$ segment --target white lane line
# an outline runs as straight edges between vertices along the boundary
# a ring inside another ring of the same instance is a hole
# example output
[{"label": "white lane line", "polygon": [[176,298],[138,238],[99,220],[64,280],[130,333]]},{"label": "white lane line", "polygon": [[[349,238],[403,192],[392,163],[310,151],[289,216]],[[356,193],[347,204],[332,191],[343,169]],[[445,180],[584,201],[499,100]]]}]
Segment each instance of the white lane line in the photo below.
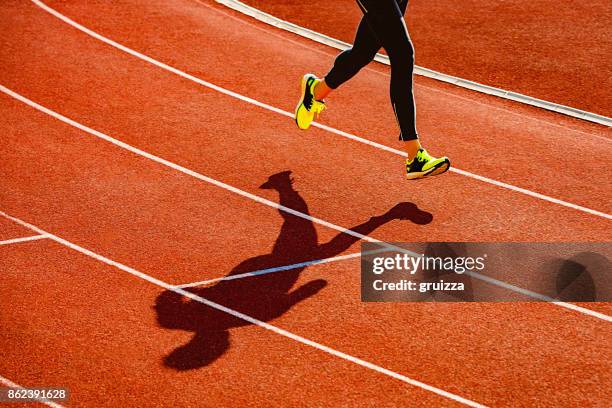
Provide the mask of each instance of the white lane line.
[{"label": "white lane line", "polygon": [[[0,91],[20,101],[29,106],[83,131],[133,153],[180,172],[247,198],[259,203],[282,211],[365,241],[376,243],[386,248],[413,256],[418,257],[422,255],[381,241],[377,239],[356,232],[321,219],[308,215],[245,191],[199,173],[137,148],[77,122],[32,101],[0,84]],[[611,321],[612,317],[607,316],[589,309],[563,302],[553,301],[552,304],[572,310],[604,320]],[[488,277],[486,281],[511,290],[515,286]],[[528,295],[528,291],[523,290],[518,292]],[[540,295],[535,299],[541,299]],[[473,276],[479,279],[478,275]]]},{"label": "white lane line", "polygon": [[287,265],[276,267],[268,268],[240,274],[223,276],[223,277],[177,285],[174,287],[183,288],[187,288],[206,285],[222,281],[226,281],[250,277],[302,268],[314,265],[318,265],[347,260],[359,257],[362,255],[367,255],[381,253],[390,251],[390,249],[384,248],[383,249],[354,253],[346,255],[320,259]]},{"label": "white lane line", "polygon": [[403,382],[428,391],[471,407],[483,408],[485,406],[470,400],[419,381],[337,350],[298,335],[219,304],[160,280],[116,261],[110,259],[53,234],[45,231],[40,228],[0,211],[0,215],[38,233],[45,234],[52,240],[62,245],[101,262],[119,269],[141,279],[167,290],[172,291],[195,301],[233,316],[298,342],[312,347],[334,356],[396,379]]},{"label": "white lane line", "polygon": [[536,299],[547,302],[572,310],[589,315],[608,322],[612,322],[612,316],[607,315],[590,309],[586,309],[571,303],[563,302],[548,296],[526,289],[511,284],[473,271],[466,271],[465,274],[475,278],[509,290]]},{"label": "white lane line", "polygon": [[[118,43],[99,34],[81,25],[38,0],[30,0],[36,5],[52,15],[79,30],[109,45],[140,59],[191,81],[224,94],[265,109],[293,119],[294,114],[256,100],[203,80]],[[451,167],[450,171],[477,180],[535,198],[600,217],[612,220],[612,215],[599,211],[551,197],[506,183],[498,181],[466,171]],[[406,153],[398,150],[319,123],[313,122],[312,126],[320,128],[334,134],[341,136],[405,157]]]},{"label": "white lane line", "polygon": [[34,235],[36,236],[32,236],[17,238],[1,241],[0,242],[0,246],[4,245],[8,245],[18,243],[32,241],[48,238],[47,237],[46,235]]},{"label": "white lane line", "polygon": [[128,151],[195,178],[250,199],[254,201],[316,223],[346,234],[371,242],[381,243],[381,241],[375,239],[312,216],[303,213],[224,183],[172,162],[137,148],[103,133],[79,123],[41,105],[11,90],[0,84],[0,91],[18,100],[31,107],[57,119],[58,120]]},{"label": "white lane line", "polygon": [[[334,58],[337,56],[337,52],[324,50],[325,49],[313,47],[309,44],[302,41],[297,41],[285,35],[279,34],[272,30],[266,29],[249,20],[240,17],[213,6],[200,0],[193,0],[197,3],[219,14],[271,36],[279,38],[286,42],[290,42],[319,54]],[[415,88],[421,88],[474,104],[501,111],[511,115],[525,118],[525,115],[510,109],[488,103],[482,102],[474,98],[462,96],[456,93],[419,83],[414,83]],[[533,116],[529,116],[529,119],[553,127],[563,129],[570,132],[582,134],[586,136],[599,139],[607,143],[612,143],[612,139],[608,137],[584,131],[566,126]],[[430,75],[429,72],[437,72],[424,68],[415,67],[415,74],[437,79],[435,75]],[[233,7],[226,4],[226,2],[233,2],[233,0],[215,0],[219,3],[241,14],[245,14],[259,21],[259,18],[247,13],[237,10]],[[372,68],[369,65],[361,69],[363,70],[381,75],[388,79],[390,77],[388,72]],[[376,61],[384,65],[389,65],[387,56],[381,55],[381,59],[377,57]],[[282,30],[292,32],[290,33],[302,36],[290,29],[266,22],[266,23]],[[345,43],[347,45],[339,48],[329,44],[321,43],[336,50],[344,50],[352,45]],[[467,80],[460,80],[460,82],[448,82],[462,88],[473,90],[468,86],[463,86],[461,81]],[[489,94],[495,96],[511,94],[508,90],[501,93],[495,94]],[[272,19],[277,19],[273,15]],[[318,42],[315,38],[313,41]]]},{"label": "white lane line", "polygon": [[[607,126],[612,126],[611,118],[552,102],[543,100],[515,92],[497,88],[418,66],[415,66],[415,74],[423,76],[439,81],[448,83],[463,88],[533,106],[583,120]],[[351,47],[351,44],[344,42],[279,18],[236,0],[215,0],[220,4],[237,12],[274,27],[292,33],[335,49],[343,51]],[[374,60],[389,67],[390,64],[388,56],[377,53]],[[584,132],[555,124],[547,121],[542,121],[551,125],[582,133]],[[200,0],[194,1],[203,4]]]},{"label": "white lane line", "polygon": [[[20,385],[15,383],[8,379],[2,376],[0,376],[0,383],[1,383],[8,387],[18,389],[23,389],[24,387]],[[44,400],[40,399],[42,400],[36,401],[38,402],[53,408],[64,408],[64,406],[54,402],[50,400]]]},{"label": "white lane line", "polygon": [[[391,251],[390,247],[381,249],[355,253],[347,255],[310,261],[277,267],[259,270],[235,275],[230,275],[218,278],[177,285],[178,288],[188,288],[207,285],[221,281],[226,281],[245,278],[295,269],[315,265],[347,260],[359,257],[362,255],[368,255],[387,252]],[[556,299],[491,277],[472,271],[466,271],[465,274],[475,278],[506,289],[538,300],[555,304],[562,303],[559,306],[579,312],[581,308],[573,304],[561,302]],[[612,317],[589,309],[586,309],[590,311],[589,315],[593,316],[605,321],[612,322]]]}]

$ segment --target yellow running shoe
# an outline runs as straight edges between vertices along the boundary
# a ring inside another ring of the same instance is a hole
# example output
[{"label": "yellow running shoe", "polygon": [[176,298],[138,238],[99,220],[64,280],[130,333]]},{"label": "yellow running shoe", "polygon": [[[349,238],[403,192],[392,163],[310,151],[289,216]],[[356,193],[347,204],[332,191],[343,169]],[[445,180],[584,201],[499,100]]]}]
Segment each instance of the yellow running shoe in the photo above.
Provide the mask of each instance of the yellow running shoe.
[{"label": "yellow running shoe", "polygon": [[295,110],[295,120],[298,127],[304,130],[308,129],[316,115],[320,114],[325,108],[325,101],[319,101],[314,99],[314,86],[321,80],[312,74],[305,74],[301,81],[301,98]]},{"label": "yellow running shoe", "polygon": [[450,166],[450,161],[447,157],[435,158],[429,155],[429,154],[425,149],[421,148],[417,153],[416,157],[412,161],[406,160],[406,164],[407,180],[413,180],[423,178],[429,176],[438,175],[447,171]]}]

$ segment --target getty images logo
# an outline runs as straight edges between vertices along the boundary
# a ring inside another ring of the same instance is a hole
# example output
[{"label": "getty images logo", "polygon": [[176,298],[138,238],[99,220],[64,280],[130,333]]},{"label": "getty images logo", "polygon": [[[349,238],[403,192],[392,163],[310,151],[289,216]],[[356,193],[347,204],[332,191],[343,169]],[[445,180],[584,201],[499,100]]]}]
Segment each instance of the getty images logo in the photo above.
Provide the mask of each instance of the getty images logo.
[{"label": "getty images logo", "polygon": [[438,256],[428,256],[422,255],[418,256],[414,256],[406,254],[396,254],[393,256],[383,256],[375,257],[372,261],[372,273],[379,275],[387,271],[402,271],[414,275],[420,270],[423,271],[454,272],[458,274],[462,274],[466,272],[479,271],[484,270],[487,254],[477,257],[466,256],[462,257]]}]

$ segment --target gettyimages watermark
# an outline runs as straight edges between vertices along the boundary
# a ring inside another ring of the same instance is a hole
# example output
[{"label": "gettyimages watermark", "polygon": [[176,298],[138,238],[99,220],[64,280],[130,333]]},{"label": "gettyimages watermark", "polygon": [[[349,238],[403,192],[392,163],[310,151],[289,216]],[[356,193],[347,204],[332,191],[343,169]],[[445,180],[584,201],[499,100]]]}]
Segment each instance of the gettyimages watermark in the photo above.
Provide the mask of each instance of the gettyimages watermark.
[{"label": "gettyimages watermark", "polygon": [[362,243],[361,266],[361,299],[367,302],[409,302],[436,301],[483,302],[546,301],[585,302],[612,302],[612,243]]}]

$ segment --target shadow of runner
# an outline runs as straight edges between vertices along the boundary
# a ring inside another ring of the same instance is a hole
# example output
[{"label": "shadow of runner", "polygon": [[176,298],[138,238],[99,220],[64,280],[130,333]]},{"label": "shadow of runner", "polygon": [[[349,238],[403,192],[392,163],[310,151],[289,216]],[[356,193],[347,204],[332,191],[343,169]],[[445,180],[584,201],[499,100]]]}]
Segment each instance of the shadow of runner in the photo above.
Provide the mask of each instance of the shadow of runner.
[{"label": "shadow of runner", "polygon": [[[195,332],[190,342],[177,348],[164,358],[164,365],[178,370],[196,369],[211,364],[229,348],[229,329],[251,324],[235,317],[186,298],[171,291],[164,291],[158,297],[154,306],[160,327]],[[218,282],[212,286],[188,289],[195,294],[266,322],[279,317],[297,303],[314,295],[326,286],[327,282],[321,279],[313,280],[295,289],[291,290],[305,267],[286,271]],[[359,239],[341,232],[327,243],[319,244],[314,224],[308,220],[280,211],[279,212],[284,221],[271,253],[250,258],[237,265],[228,276],[274,267],[337,256]],[[413,203],[400,203],[382,215],[373,217],[351,230],[367,235],[391,220],[409,220],[417,224],[428,224],[433,218],[430,213],[420,210]],[[290,170],[271,175],[260,188],[276,190],[279,194],[280,204],[305,214],[309,214],[308,205],[294,188]]]}]

